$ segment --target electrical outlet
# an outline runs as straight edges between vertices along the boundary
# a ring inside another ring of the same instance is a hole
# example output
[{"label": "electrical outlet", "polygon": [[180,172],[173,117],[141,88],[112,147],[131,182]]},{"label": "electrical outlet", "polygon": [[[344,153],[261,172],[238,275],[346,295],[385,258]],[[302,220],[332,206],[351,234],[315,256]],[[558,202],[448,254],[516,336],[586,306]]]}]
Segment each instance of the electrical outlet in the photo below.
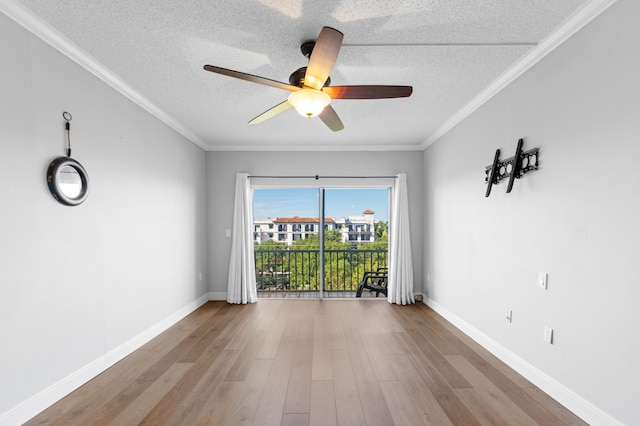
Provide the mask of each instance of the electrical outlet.
[{"label": "electrical outlet", "polygon": [[226,229],[226,237],[230,237],[232,236],[231,231],[231,229]]},{"label": "electrical outlet", "polygon": [[553,329],[549,327],[545,326],[544,333],[544,341],[550,344],[553,344]]},{"label": "electrical outlet", "polygon": [[538,287],[542,288],[543,289],[547,289],[548,275],[547,273],[543,272],[539,272],[538,277]]}]

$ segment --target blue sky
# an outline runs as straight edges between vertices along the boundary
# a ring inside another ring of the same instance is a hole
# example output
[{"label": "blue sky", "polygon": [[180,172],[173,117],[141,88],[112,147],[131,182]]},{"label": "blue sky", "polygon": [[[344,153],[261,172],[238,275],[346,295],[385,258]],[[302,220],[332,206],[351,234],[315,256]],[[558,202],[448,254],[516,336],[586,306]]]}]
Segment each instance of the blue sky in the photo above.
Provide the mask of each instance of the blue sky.
[{"label": "blue sky", "polygon": [[[306,217],[318,217],[318,190],[312,188],[306,189],[254,189],[253,195],[254,203],[254,218],[262,218],[291,217],[295,216]],[[336,217],[359,216],[365,210],[369,209],[375,211],[374,218],[388,222],[388,189],[368,188],[364,189],[325,189],[325,217]]]}]

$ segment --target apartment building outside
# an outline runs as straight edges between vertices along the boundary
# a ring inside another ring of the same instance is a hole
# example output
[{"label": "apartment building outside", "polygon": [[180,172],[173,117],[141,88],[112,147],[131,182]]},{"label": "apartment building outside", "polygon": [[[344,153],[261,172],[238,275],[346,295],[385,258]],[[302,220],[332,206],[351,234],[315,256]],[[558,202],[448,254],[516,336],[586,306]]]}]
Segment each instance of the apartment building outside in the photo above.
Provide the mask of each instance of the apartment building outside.
[{"label": "apartment building outside", "polygon": [[[318,234],[320,227],[320,218],[315,218],[294,216],[285,218],[267,219],[254,219],[254,242],[261,244],[267,241],[273,241],[284,243],[289,247],[293,242]],[[324,230],[338,230],[341,235],[341,241],[345,243],[349,242],[354,245],[358,245],[375,241],[375,227],[374,210],[365,210],[361,216],[353,216],[337,218],[324,218]]]}]

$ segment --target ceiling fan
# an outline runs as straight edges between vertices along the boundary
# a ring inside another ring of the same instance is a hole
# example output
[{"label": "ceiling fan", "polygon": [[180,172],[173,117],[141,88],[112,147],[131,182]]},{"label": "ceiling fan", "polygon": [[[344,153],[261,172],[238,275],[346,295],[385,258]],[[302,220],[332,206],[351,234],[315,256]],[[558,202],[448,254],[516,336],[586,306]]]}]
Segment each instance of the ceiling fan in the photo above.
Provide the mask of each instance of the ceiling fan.
[{"label": "ceiling fan", "polygon": [[292,92],[285,101],[271,108],[249,121],[250,124],[259,124],[287,110],[293,106],[300,114],[306,117],[318,116],[333,132],[342,130],[344,126],[337,114],[330,104],[332,99],[375,99],[409,97],[413,91],[411,86],[376,85],[338,86],[330,86],[330,74],[342,45],[343,35],[339,30],[324,26],[316,42],[306,42],[302,44],[301,51],[309,60],[307,67],[300,68],[290,75],[289,84],[250,74],[210,65],[205,65],[204,69],[208,71],[248,81],[278,88]]}]

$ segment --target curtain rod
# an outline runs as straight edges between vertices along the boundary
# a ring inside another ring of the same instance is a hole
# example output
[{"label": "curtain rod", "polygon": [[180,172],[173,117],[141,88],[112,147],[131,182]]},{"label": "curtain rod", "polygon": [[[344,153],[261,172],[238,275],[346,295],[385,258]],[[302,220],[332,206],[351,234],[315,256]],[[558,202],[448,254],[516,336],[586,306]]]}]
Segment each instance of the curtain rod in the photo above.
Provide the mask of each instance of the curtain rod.
[{"label": "curtain rod", "polygon": [[249,175],[248,178],[266,178],[285,179],[294,178],[299,179],[304,178],[317,180],[322,178],[323,179],[382,179],[397,178],[397,176],[322,176],[318,175],[308,176],[269,176]]}]

